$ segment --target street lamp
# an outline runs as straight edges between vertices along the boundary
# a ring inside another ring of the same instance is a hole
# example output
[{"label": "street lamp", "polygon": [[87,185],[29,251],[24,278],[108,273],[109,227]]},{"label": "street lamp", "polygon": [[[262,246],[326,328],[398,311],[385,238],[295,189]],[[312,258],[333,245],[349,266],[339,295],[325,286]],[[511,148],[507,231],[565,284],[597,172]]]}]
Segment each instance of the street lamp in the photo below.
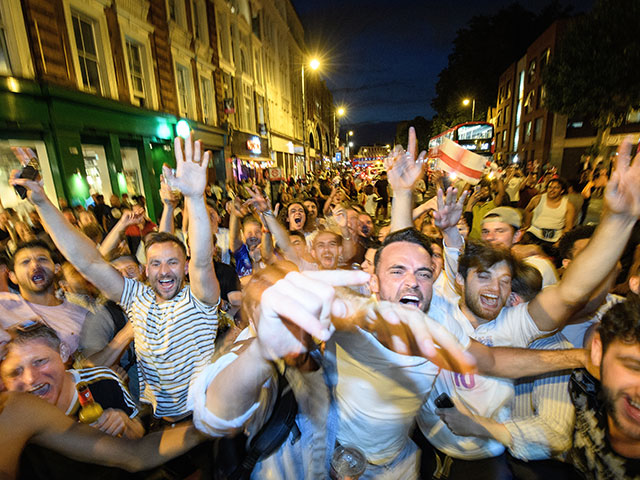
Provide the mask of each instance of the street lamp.
[{"label": "street lamp", "polygon": [[353,142],[349,142],[349,137],[354,135],[354,131],[350,130],[345,134],[345,145],[349,147],[344,150],[346,150],[345,155],[348,158],[350,158],[350,148],[353,147]]},{"label": "street lamp", "polygon": [[334,109],[333,116],[333,138],[334,154],[336,148],[339,147],[339,139],[338,130],[336,127],[336,114],[339,118],[342,117],[346,114],[346,109],[342,106],[341,106],[336,109]]},{"label": "street lamp", "polygon": [[[304,61],[301,67],[302,93],[302,123],[303,149],[303,153],[305,169],[306,174],[307,162],[307,151],[306,118],[306,109],[305,86],[305,66]],[[316,70],[320,67],[320,61],[314,58],[309,62],[309,66],[312,70]]]},{"label": "street lamp", "polygon": [[464,106],[468,106],[470,102],[471,104],[472,102],[472,117],[471,121],[474,121],[475,111],[475,99],[471,99],[465,98],[462,102],[462,103]]}]

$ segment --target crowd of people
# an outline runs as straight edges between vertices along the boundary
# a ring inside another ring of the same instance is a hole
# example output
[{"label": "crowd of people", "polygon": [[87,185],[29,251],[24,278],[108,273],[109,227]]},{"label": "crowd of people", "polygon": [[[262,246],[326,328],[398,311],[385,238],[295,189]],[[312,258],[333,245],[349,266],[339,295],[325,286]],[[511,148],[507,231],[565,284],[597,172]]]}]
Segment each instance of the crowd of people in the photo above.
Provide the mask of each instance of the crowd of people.
[{"label": "crowd of people", "polygon": [[[474,186],[426,166],[424,153],[417,154],[415,131],[410,128],[408,149],[396,146],[380,171],[327,170],[295,180],[207,183],[210,156],[194,138],[175,138],[175,170],[165,165],[161,179],[162,218],[149,219],[144,197],[95,196],[90,207],[52,203],[40,182],[12,173],[9,184],[24,188],[31,207],[27,216],[3,208],[0,218],[0,478],[275,479],[427,479],[640,478],[640,154],[632,161],[632,142],[623,140],[610,171],[599,167],[570,183],[536,164],[490,171]],[[86,390],[102,410],[96,418],[86,421]]]}]

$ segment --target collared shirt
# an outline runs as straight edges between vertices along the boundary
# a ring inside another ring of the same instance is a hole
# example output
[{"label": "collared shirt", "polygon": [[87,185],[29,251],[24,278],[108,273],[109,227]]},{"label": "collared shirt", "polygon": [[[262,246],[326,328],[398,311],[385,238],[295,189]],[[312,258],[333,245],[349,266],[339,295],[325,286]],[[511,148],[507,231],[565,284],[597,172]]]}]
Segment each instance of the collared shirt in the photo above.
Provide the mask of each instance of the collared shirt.
[{"label": "collared shirt", "polygon": [[[512,417],[503,424],[511,435],[512,443],[509,449],[513,456],[525,460],[548,459],[570,447],[572,439],[565,433],[573,427],[573,411],[570,400],[568,385],[571,371],[565,373],[553,372],[540,376],[517,379],[515,386],[516,394],[512,403]],[[562,334],[557,334],[539,339],[531,343],[529,348],[551,350],[574,348]]]},{"label": "collared shirt", "polygon": [[[437,379],[431,394],[421,410],[418,419],[418,425],[427,439],[437,448],[452,457],[473,460],[497,456],[504,452],[504,446],[497,441],[478,438],[457,436],[451,431],[435,412],[435,400],[440,394],[445,393],[461,402],[475,414],[502,422],[509,418],[509,403],[514,394],[514,387],[511,380],[474,374],[460,374],[442,370]],[[450,318],[460,326],[468,336],[488,346],[507,346],[524,348],[532,341],[546,333],[539,330],[529,314],[526,303],[510,308],[503,308],[496,319],[474,328],[458,305],[449,304],[449,308],[440,314]],[[436,318],[436,310],[433,306],[429,313]]]},{"label": "collared shirt", "polygon": [[152,405],[155,417],[184,415],[190,411],[186,406],[189,383],[209,362],[214,352],[214,343],[217,332],[217,306],[205,305],[192,294],[190,286],[186,285],[171,299],[158,304],[155,292],[151,287],[132,279],[125,278],[122,296],[120,303],[133,325],[135,347],[139,369],[140,396],[141,401]]}]

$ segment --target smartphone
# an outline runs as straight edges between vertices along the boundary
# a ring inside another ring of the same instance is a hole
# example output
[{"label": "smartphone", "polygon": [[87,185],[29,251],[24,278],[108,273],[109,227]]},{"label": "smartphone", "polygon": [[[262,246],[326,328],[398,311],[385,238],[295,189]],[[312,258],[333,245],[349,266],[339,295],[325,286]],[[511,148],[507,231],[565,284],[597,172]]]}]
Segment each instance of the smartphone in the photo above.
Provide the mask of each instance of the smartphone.
[{"label": "smartphone", "polygon": [[434,402],[437,408],[453,408],[454,406],[453,402],[447,394],[448,393],[442,393],[442,394],[438,396]]},{"label": "smartphone", "polygon": [[[32,180],[36,180],[39,174],[38,170],[35,166],[35,159],[32,159],[27,165],[22,168],[18,177],[27,179]],[[18,195],[19,195],[21,199],[25,199],[27,195],[27,189],[21,185],[17,185],[13,187]]]}]

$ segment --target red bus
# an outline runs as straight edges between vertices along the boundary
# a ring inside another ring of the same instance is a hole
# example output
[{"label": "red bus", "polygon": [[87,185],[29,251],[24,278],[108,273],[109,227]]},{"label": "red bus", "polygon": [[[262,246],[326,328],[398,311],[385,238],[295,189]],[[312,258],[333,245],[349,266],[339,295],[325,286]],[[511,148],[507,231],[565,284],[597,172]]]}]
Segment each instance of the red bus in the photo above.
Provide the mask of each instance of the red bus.
[{"label": "red bus", "polygon": [[445,137],[457,143],[464,148],[485,156],[491,156],[494,152],[494,128],[491,123],[483,122],[468,122],[457,125],[431,138],[428,145],[429,149],[428,153],[429,163],[434,163],[438,156],[438,148],[443,142]]}]

